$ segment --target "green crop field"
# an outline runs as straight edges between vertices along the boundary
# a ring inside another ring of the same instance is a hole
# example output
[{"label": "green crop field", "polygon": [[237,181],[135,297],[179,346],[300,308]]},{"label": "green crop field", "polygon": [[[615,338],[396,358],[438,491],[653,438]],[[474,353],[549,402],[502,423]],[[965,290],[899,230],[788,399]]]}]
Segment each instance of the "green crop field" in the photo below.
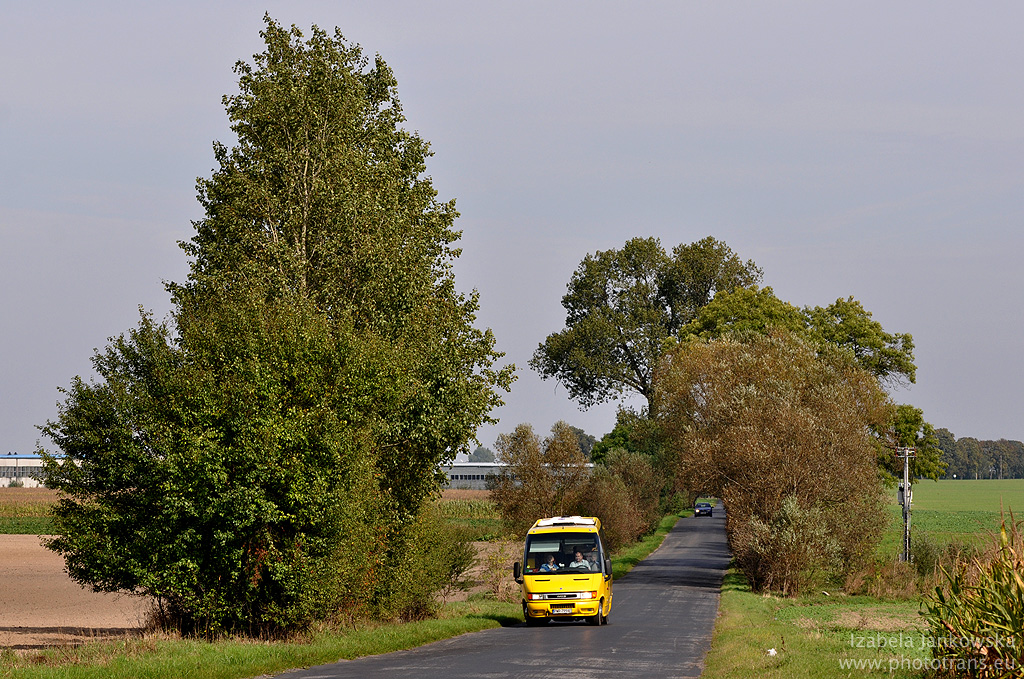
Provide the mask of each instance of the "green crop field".
[{"label": "green crop field", "polygon": [[[980,544],[999,529],[1002,509],[1008,519],[1011,508],[1017,520],[1024,519],[1024,479],[1004,480],[963,480],[921,481],[914,483],[912,509],[912,536],[924,536],[935,543],[944,544],[955,541],[966,543]],[[897,552],[902,533],[902,510],[896,501],[893,489],[889,506],[890,526],[883,544],[884,552]]]},{"label": "green crop field", "polygon": [[1001,502],[1004,509],[1012,508],[1024,518],[1024,479],[1011,479],[1007,480],[963,480],[919,481],[913,485],[913,506],[914,510],[953,512],[981,511],[999,513]]}]

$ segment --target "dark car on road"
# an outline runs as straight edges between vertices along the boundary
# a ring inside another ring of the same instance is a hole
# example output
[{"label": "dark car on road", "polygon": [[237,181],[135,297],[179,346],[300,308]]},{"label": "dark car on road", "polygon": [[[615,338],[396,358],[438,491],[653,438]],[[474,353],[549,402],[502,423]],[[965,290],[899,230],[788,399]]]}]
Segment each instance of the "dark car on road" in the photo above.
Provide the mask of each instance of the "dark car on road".
[{"label": "dark car on road", "polygon": [[694,507],[694,515],[697,516],[705,515],[710,517],[713,516],[713,508],[711,504],[706,502],[697,502]]}]

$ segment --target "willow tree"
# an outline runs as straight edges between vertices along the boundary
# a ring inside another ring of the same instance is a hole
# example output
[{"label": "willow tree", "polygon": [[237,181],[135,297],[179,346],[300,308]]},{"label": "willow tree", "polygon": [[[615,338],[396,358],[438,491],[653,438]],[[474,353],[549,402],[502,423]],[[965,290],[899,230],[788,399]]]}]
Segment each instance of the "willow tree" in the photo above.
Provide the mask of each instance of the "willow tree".
[{"label": "willow tree", "polygon": [[683,344],[667,353],[657,377],[656,413],[682,486],[722,498],[728,510],[730,547],[754,586],[789,591],[799,588],[814,570],[844,570],[872,553],[885,524],[873,431],[887,421],[892,407],[876,376],[855,363],[850,355],[837,347],[823,349],[792,331],[774,331]]},{"label": "willow tree", "polygon": [[183,246],[191,264],[187,281],[168,285],[174,311],[164,324],[144,314],[139,327],[117,338],[94,358],[98,380],[74,380],[56,418],[43,428],[66,456],[48,463],[49,483],[65,495],[55,511],[56,536],[48,545],[65,557],[71,577],[100,591],[126,591],[155,597],[186,630],[210,632],[225,629],[265,632],[298,627],[347,609],[390,614],[410,601],[404,590],[430,579],[407,577],[418,545],[414,537],[424,500],[438,487],[439,467],[465,447],[511,381],[511,367],[498,368],[492,333],[474,327],[478,296],[457,293],[451,267],[457,256],[454,201],[440,202],[426,172],[429,144],[406,130],[394,75],[380,57],[371,62],[336,30],[332,35],[314,26],[308,38],[266,17],[264,52],[236,65],[238,92],[223,99],[236,144],[214,144],[215,170],[198,181],[198,197],[206,213]]}]

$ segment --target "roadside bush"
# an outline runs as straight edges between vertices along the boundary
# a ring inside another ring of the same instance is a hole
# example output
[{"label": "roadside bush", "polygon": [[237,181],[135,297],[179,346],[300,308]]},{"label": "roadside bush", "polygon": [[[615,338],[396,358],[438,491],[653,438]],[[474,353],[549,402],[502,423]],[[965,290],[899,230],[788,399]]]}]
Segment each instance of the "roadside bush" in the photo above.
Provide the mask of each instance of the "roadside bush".
[{"label": "roadside bush", "polygon": [[395,617],[405,620],[418,620],[430,617],[436,613],[437,606],[455,592],[468,586],[465,576],[476,561],[475,549],[462,530],[452,526],[435,508],[423,513],[414,525],[400,555],[390,561],[398,569],[388,583],[395,593],[388,603]]},{"label": "roadside bush", "polygon": [[939,568],[943,553],[943,548],[926,536],[920,536],[912,540],[911,547],[911,551],[912,563],[920,576],[926,576],[933,573]]},{"label": "roadside bush", "polygon": [[[650,455],[619,449],[610,451],[606,456],[605,466],[611,474],[621,479],[629,493],[631,502],[641,522],[641,532],[632,539],[637,539],[641,535],[655,530],[662,516],[661,505],[662,493],[665,487],[665,479],[657,470]],[[613,519],[609,514],[608,519]]]},{"label": "roadside bush", "polygon": [[865,595],[881,599],[917,599],[922,593],[922,583],[926,581],[919,575],[912,564],[886,558],[863,563],[858,567],[847,572],[844,579],[843,590],[847,595]]},{"label": "roadside bush", "polygon": [[585,500],[580,507],[580,514],[600,518],[602,526],[602,541],[606,550],[613,551],[638,539],[645,531],[645,523],[642,515],[634,503],[630,490],[622,479],[606,467],[597,466],[590,482]]},{"label": "roadside bush", "polygon": [[944,567],[951,572],[955,572],[963,569],[981,555],[979,548],[973,544],[963,542],[955,539],[946,545],[941,556],[940,565]]},{"label": "roadside bush", "polygon": [[[955,540],[945,544],[937,543],[925,534],[914,538],[911,545],[911,552],[913,563],[919,575],[925,578],[936,576],[943,570],[951,573],[962,572],[980,553],[976,546]],[[931,582],[925,588],[928,592],[934,587],[935,583]]]},{"label": "roadside bush", "polygon": [[733,534],[732,547],[736,562],[747,576],[753,588],[779,591],[787,595],[794,595],[821,582],[841,564],[842,546],[819,508],[801,508],[796,498],[790,495],[783,500],[781,507],[769,523],[756,518],[736,527]]},{"label": "roadside bush", "polygon": [[935,542],[926,535],[920,535],[913,540],[911,550],[913,561],[909,563],[902,562],[891,556],[881,557],[863,561],[860,565],[847,573],[843,588],[846,593],[852,595],[866,595],[878,598],[916,599],[932,591],[944,579],[943,572],[962,573],[979,553],[975,546],[958,541],[953,541],[944,545]]},{"label": "roadside bush", "polygon": [[579,514],[600,517],[602,524],[603,541],[606,549],[613,551],[638,539],[656,528],[662,516],[661,492],[665,484],[663,478],[655,468],[649,455],[617,448],[606,452],[604,464],[595,465],[588,487],[579,506]]},{"label": "roadside bush", "polygon": [[484,558],[484,579],[490,595],[497,600],[513,603],[518,601],[521,596],[519,586],[511,577],[512,573],[513,563],[522,557],[521,546],[518,541],[504,540],[491,543],[492,548]]},{"label": "roadside bush", "polygon": [[590,480],[590,474],[586,459],[581,452],[576,434],[566,422],[558,422],[552,428],[552,435],[542,441],[528,424],[519,424],[512,433],[500,435],[496,441],[497,459],[507,465],[502,473],[487,477],[487,486],[491,493],[491,499],[498,508],[509,531],[516,535],[523,535],[538,518],[576,513]]},{"label": "roadside bush", "polygon": [[665,496],[662,500],[661,509],[661,514],[679,514],[685,510],[693,508],[699,496],[697,493],[688,491],[678,491]]}]

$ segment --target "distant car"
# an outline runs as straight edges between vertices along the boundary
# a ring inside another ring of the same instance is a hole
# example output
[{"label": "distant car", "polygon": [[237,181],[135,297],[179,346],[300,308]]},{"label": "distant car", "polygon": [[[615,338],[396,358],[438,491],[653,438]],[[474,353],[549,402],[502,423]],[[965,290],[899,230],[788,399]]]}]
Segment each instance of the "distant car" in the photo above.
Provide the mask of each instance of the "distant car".
[{"label": "distant car", "polygon": [[697,502],[694,507],[694,515],[697,516],[705,515],[710,517],[713,516],[713,509],[712,505],[706,502]]}]

